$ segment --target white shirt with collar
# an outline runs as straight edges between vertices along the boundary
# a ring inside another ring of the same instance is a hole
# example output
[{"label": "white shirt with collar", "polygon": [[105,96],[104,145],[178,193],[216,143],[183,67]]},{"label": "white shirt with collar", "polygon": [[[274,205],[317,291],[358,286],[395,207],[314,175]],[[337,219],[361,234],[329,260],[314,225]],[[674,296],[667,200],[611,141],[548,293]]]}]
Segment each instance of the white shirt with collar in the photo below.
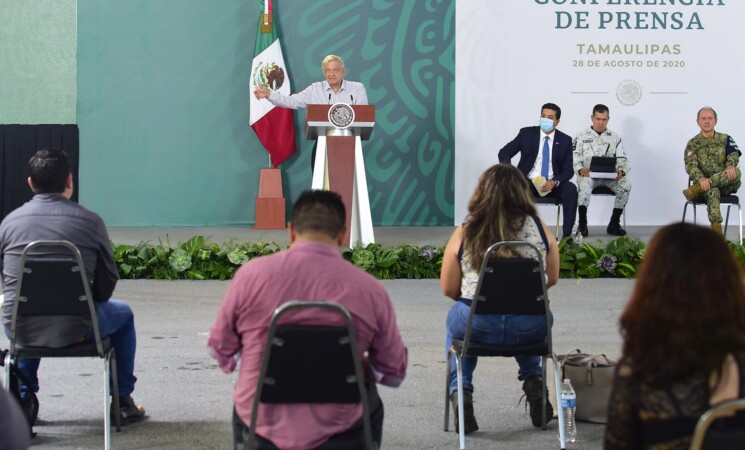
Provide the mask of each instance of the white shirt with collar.
[{"label": "white shirt with collar", "polygon": [[555,130],[552,131],[551,134],[547,134],[541,129],[536,160],[533,167],[527,176],[531,181],[536,177],[541,176],[541,171],[543,159],[543,148],[546,136],[548,137],[549,155],[548,175],[547,180],[553,180],[554,174],[552,165],[553,145],[553,139],[555,135]]}]

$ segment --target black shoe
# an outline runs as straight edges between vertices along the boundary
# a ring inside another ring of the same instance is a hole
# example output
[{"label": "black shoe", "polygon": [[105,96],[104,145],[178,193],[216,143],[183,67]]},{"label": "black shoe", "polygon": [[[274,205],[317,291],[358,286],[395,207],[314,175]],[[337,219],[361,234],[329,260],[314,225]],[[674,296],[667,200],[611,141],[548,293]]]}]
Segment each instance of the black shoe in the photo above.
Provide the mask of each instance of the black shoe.
[{"label": "black shoe", "polygon": [[588,229],[586,225],[578,225],[577,232],[580,233],[583,238],[588,237],[589,233]]},{"label": "black shoe", "polygon": [[565,239],[565,244],[568,246],[574,246],[575,243],[573,237],[570,235],[569,235],[561,237],[563,242]]},{"label": "black shoe", "polygon": [[[473,402],[473,392],[469,390],[463,390],[464,420],[465,424],[464,433],[467,434],[476,431],[479,429],[474,413]],[[457,390],[450,393],[450,399],[454,416],[455,432],[459,432],[458,400]]]},{"label": "black shoe", "polygon": [[[541,390],[543,386],[542,377],[534,375],[527,378],[524,382],[522,388],[525,394],[530,410],[530,415],[532,423],[535,427],[542,427],[542,395]],[[550,422],[553,417],[553,409],[551,404],[548,400],[548,392],[546,388],[546,423]]]},{"label": "black shoe", "polygon": [[620,236],[625,236],[627,233],[620,225],[619,223],[610,223],[607,228],[607,234],[611,235]]},{"label": "black shoe", "polygon": [[[121,425],[125,425],[142,420],[145,416],[145,409],[140,405],[135,404],[135,403],[131,396],[119,396],[119,409]],[[111,407],[113,419],[115,412],[113,401]]]}]

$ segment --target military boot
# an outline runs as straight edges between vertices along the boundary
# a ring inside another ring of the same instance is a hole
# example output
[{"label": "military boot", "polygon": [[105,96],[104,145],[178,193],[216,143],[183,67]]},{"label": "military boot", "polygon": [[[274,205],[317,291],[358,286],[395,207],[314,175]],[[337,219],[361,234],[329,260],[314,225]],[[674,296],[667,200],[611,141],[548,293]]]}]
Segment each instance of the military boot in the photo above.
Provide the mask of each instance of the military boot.
[{"label": "military boot", "polygon": [[587,206],[578,206],[578,225],[577,230],[581,235],[583,237],[588,237],[589,233],[587,225]]},{"label": "military boot", "polygon": [[724,236],[721,222],[712,222],[711,225],[712,230],[722,237]]},{"label": "military boot", "polygon": [[690,186],[687,189],[683,190],[683,194],[688,201],[692,201],[703,194],[704,192],[699,183],[695,183]]},{"label": "military boot", "polygon": [[620,208],[614,208],[610,221],[607,228],[607,234],[612,235],[619,236],[623,236],[628,233],[621,227],[620,222],[620,218],[624,210]]}]

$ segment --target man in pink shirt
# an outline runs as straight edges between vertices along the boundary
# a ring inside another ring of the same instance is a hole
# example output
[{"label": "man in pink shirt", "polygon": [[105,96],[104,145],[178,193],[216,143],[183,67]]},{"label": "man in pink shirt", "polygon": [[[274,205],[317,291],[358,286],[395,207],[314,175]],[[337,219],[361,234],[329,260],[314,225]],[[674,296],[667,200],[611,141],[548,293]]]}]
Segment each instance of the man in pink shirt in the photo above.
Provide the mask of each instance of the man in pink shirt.
[{"label": "man in pink shirt", "polygon": [[[239,376],[233,396],[234,404],[233,426],[235,449],[243,448],[243,436],[250,422],[260,363],[271,317],[277,307],[290,300],[325,300],[339,302],[351,315],[356,329],[359,353],[367,369],[373,438],[379,445],[382,435],[383,407],[375,387],[375,382],[394,387],[399,386],[406,375],[407,351],[400,336],[392,303],[382,284],[344,259],[339,251],[345,230],[345,208],[338,194],[328,191],[304,191],[295,203],[289,228],[291,246],[288,250],[249,261],[241,267],[233,278],[210,333],[208,344],[211,352],[225,373],[233,371],[240,359]],[[256,429],[260,449],[303,449],[321,448],[362,432],[361,422],[362,410],[360,405],[330,404],[260,404]],[[298,311],[292,318],[292,322],[313,325],[343,325],[342,319],[330,312],[317,310]]]}]

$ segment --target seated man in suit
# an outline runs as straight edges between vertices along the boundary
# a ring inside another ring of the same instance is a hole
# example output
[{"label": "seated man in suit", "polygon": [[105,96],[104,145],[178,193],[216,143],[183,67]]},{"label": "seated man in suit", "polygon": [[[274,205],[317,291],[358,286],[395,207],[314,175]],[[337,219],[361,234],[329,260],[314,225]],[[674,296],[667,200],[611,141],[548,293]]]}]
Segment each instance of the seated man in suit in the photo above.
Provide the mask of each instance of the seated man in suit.
[{"label": "seated man in suit", "polygon": [[543,176],[547,181],[540,189],[544,192],[548,192],[547,196],[555,197],[561,202],[563,210],[563,228],[562,237],[571,239],[578,203],[578,194],[576,186],[569,181],[573,176],[573,165],[572,142],[571,137],[556,129],[560,121],[561,109],[556,104],[547,103],[542,106],[539,126],[534,126],[522,128],[514,139],[503,147],[498,154],[500,163],[511,164],[511,158],[519,152],[521,155],[517,167],[531,182],[536,177]]},{"label": "seated man in suit", "polygon": [[[288,250],[249,261],[240,268],[232,280],[210,332],[208,344],[211,353],[225,373],[232,372],[240,359],[239,375],[234,394],[233,428],[235,449],[244,448],[244,437],[251,422],[252,408],[269,321],[276,308],[291,300],[328,301],[339,303],[350,313],[355,327],[360,355],[371,370],[367,379],[373,440],[380,446],[383,421],[383,406],[375,388],[376,382],[393,387],[398,387],[405,377],[407,362],[407,350],[400,336],[392,303],[384,287],[373,277],[346,261],[339,251],[345,232],[345,206],[336,192],[315,190],[302,193],[294,205],[289,230],[291,245]],[[260,404],[256,423],[257,449],[296,448],[340,448],[347,439],[361,433],[362,407],[358,404]],[[313,319],[323,323],[327,313],[318,311]]]}]

